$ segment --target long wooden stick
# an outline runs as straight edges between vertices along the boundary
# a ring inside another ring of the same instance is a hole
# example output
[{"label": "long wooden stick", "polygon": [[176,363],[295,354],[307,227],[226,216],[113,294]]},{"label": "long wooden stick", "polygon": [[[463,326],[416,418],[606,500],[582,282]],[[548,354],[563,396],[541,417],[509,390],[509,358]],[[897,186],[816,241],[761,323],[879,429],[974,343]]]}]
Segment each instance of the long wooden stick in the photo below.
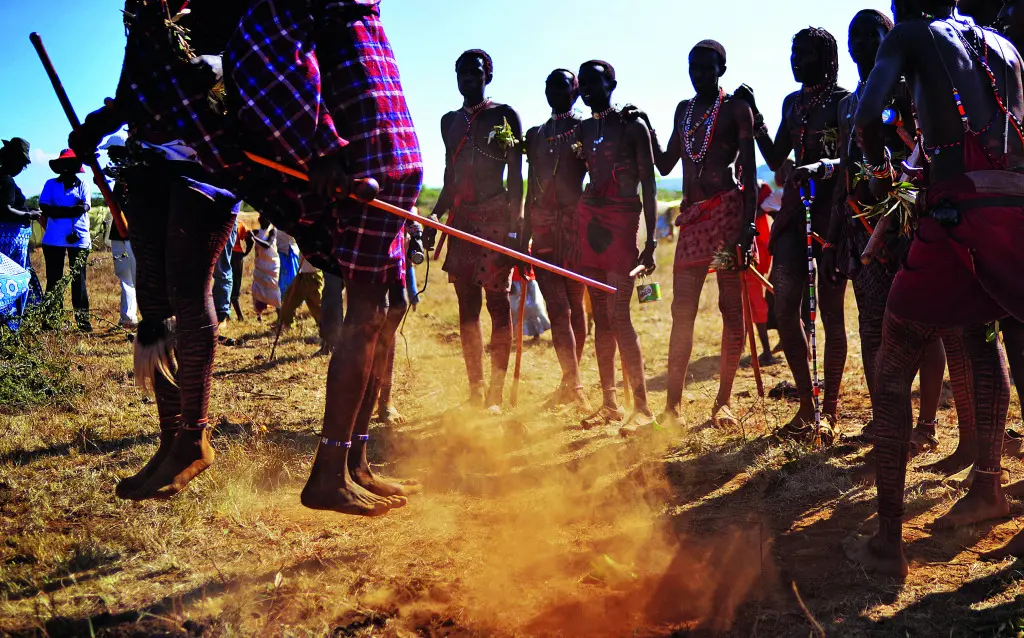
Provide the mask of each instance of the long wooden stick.
[{"label": "long wooden stick", "polygon": [[525,309],[526,305],[527,287],[528,281],[520,268],[521,277],[520,286],[520,297],[517,312],[516,343],[516,357],[514,371],[514,376],[510,399],[510,403],[513,408],[517,407],[518,403],[518,396],[523,350]]},{"label": "long wooden stick", "polygon": [[[363,203],[403,218],[418,222],[423,225],[476,245],[499,253],[523,262],[584,284],[607,293],[615,294],[616,289],[610,285],[588,278],[566,269],[551,264],[463,231],[376,199],[372,199]],[[246,152],[248,158],[257,163],[282,173],[304,181],[309,181],[306,174],[268,159]],[[363,202],[362,198],[353,193],[350,197]],[[360,185],[367,184],[373,180],[363,180]]]},{"label": "long wooden stick", "polygon": [[[29,37],[50,80],[59,101],[73,130],[77,132],[81,128],[81,124],[43,44],[41,37],[38,33],[32,32]],[[94,177],[94,182],[100,191],[110,211],[113,221],[119,232],[124,237],[128,237],[128,227],[122,211],[108,184],[96,157],[92,156],[88,158],[80,158],[84,164],[90,168]]]},{"label": "long wooden stick", "polygon": [[[744,327],[748,337],[752,367],[754,372],[755,380],[758,393],[762,399],[766,396],[757,353],[753,319],[753,304],[750,294],[745,272],[740,271],[741,289],[743,308]],[[741,246],[737,246],[737,255],[738,263],[742,263],[743,257]],[[751,264],[748,269],[756,270],[755,266]]]}]

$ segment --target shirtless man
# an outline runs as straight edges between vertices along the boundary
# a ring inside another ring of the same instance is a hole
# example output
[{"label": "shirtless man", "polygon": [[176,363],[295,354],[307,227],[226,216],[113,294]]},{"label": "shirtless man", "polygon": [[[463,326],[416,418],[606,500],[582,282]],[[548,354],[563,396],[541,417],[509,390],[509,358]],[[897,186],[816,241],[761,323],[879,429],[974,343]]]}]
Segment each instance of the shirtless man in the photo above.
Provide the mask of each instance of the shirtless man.
[{"label": "shirtless man", "polygon": [[[873,229],[871,221],[855,217],[862,212],[862,205],[873,202],[867,181],[861,181],[853,188],[863,155],[853,131],[853,122],[864,86],[872,69],[882,40],[894,25],[889,17],[875,10],[862,10],[856,14],[849,27],[849,50],[861,76],[858,89],[839,103],[839,159],[830,161],[840,173],[835,185],[834,208],[822,261],[822,272],[836,281],[842,276],[852,281],[857,302],[864,371],[869,394],[874,397],[875,381],[875,363],[882,339],[882,326],[886,303],[892,283],[909,243],[894,227],[886,245],[884,261],[876,259],[866,266],[860,261]],[[921,368],[921,397],[919,417],[912,441],[913,453],[919,453],[938,447],[936,416],[946,364],[946,352],[939,338],[928,344]],[[950,365],[961,431],[957,450],[952,456],[928,467],[947,474],[957,472],[973,464],[975,443],[972,412],[962,349],[956,339],[949,339]],[[913,108],[906,84],[900,84],[887,103],[889,108],[885,130],[887,146],[898,160],[907,159],[913,149]],[[818,179],[826,169],[825,162],[799,168],[798,173]],[[869,439],[874,431],[870,422],[864,429],[864,438]]]},{"label": "shirtless man", "polygon": [[[748,87],[740,87],[735,96],[749,100],[755,112],[755,140],[769,167],[776,171],[794,150],[798,167],[837,157],[838,103],[850,93],[837,85],[838,55],[835,38],[824,29],[810,28],[798,33],[793,40],[791,63],[794,77],[803,87],[784,99],[782,121],[774,141],[769,134]],[[808,344],[801,322],[801,300],[809,294],[804,205],[801,201],[801,190],[809,186],[793,178],[786,184],[782,208],[773,226],[770,243],[773,256],[772,282],[774,286],[775,309],[781,341],[800,396],[800,408],[793,420],[781,429],[780,434],[788,436],[805,436],[809,431],[805,424],[813,423],[815,400],[808,360]],[[819,275],[817,283],[817,300],[825,330],[823,414],[833,425],[836,421],[839,392],[847,354],[844,314],[845,280]],[[830,171],[815,181],[816,197],[812,205],[812,230],[820,237],[827,233],[831,212],[835,178]],[[815,259],[820,266],[823,246],[816,240],[813,247]]]},{"label": "shirtless man", "polygon": [[[615,349],[620,351],[628,382],[633,390],[635,411],[619,430],[626,435],[657,422],[648,404],[643,358],[638,336],[631,320],[630,305],[635,281],[629,274],[640,264],[648,274],[654,271],[655,229],[657,218],[656,186],[650,134],[642,122],[622,115],[611,103],[611,96],[617,85],[614,68],[608,62],[593,60],[582,64],[579,75],[581,97],[594,115],[579,125],[578,147],[587,164],[590,182],[579,204],[580,253],[578,266],[584,275],[607,283],[618,290],[614,295],[591,289],[595,324],[595,345],[603,397],[602,407],[580,423],[585,429],[623,420],[626,411],[617,403],[615,384]],[[641,210],[644,217],[648,238],[641,254],[637,248]]]},{"label": "shirtless man", "polygon": [[[673,282],[672,328],[668,361],[668,396],[665,410],[659,420],[664,424],[677,421],[693,343],[694,323],[708,269],[716,253],[723,251],[735,257],[737,245],[747,254],[754,236],[752,228],[758,205],[758,192],[753,133],[753,114],[748,103],[729,96],[720,88],[720,79],[726,71],[726,52],[720,42],[705,40],[696,44],[689,54],[689,75],[697,96],[679,103],[675,112],[673,130],[666,149],[662,151],[649,120],[644,116],[651,133],[656,165],[663,176],[671,172],[682,157],[684,182],[684,203],[676,223],[680,228],[676,251]],[[731,393],[743,346],[745,330],[740,267],[739,263],[736,269],[716,271],[723,324],[719,391],[711,413],[712,422],[719,425],[738,424],[730,409]],[[742,189],[736,178],[737,166],[742,176]]]},{"label": "shirtless man", "polygon": [[1019,120],[1024,114],[1019,55],[1009,42],[994,33],[952,19],[954,0],[895,0],[896,26],[883,42],[860,103],[856,123],[875,196],[886,193],[893,177],[881,116],[894,89],[905,76],[912,89],[929,166],[929,187],[918,199],[920,215],[917,238],[893,284],[884,321],[883,341],[878,360],[874,409],[879,529],[874,536],[849,544],[846,554],[868,569],[902,578],[909,570],[902,545],[903,496],[911,431],[910,386],[926,343],[943,334],[958,334],[969,358],[978,442],[977,474],[967,494],[934,523],[935,529],[948,529],[1006,516],[1010,511],[1000,485],[1000,459],[1009,395],[1009,382],[999,340],[987,338],[992,322],[1010,315],[1024,317],[1024,291],[1018,275],[1024,266],[1016,241],[1024,229],[1024,198],[1019,195],[1024,178],[1024,136]]},{"label": "shirtless man", "polygon": [[[573,148],[578,127],[582,120],[572,110],[579,95],[578,80],[573,72],[558,68],[547,77],[546,95],[553,116],[543,125],[530,129],[526,135],[526,152],[529,163],[528,178],[529,185],[522,246],[529,246],[532,237],[532,251],[535,256],[562,267],[569,265],[578,251],[577,209],[587,168]],[[586,318],[583,306],[585,285],[538,268],[536,277],[546,304],[551,324],[552,339],[562,372],[562,379],[550,401],[551,405],[573,404],[589,413],[590,407],[584,393],[579,371],[579,363],[586,337]]]},{"label": "shirtless man", "polygon": [[[484,90],[494,77],[491,57],[483,50],[468,50],[456,61],[458,88],[464,99],[464,106],[441,117],[441,131],[446,149],[446,164],[444,185],[432,215],[435,219],[449,212],[448,223],[459,229],[518,250],[523,198],[521,127],[519,116],[512,108],[485,98]],[[453,238],[443,267],[455,287],[459,305],[460,336],[470,387],[469,405],[500,413],[512,341],[510,297],[512,266],[505,256]],[[491,380],[485,397],[483,389],[483,343],[479,319],[484,297],[491,320]],[[431,247],[435,232],[425,232],[426,246]],[[507,167],[508,191],[503,185]],[[495,132],[507,128],[505,136]]]}]

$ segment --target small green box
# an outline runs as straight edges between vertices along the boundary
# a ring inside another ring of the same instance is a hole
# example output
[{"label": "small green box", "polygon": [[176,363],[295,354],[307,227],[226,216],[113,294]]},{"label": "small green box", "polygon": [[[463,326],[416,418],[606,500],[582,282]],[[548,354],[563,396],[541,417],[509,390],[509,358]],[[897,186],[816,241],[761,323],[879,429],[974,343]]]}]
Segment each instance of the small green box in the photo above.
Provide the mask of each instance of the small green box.
[{"label": "small green box", "polygon": [[642,282],[637,287],[637,293],[638,299],[641,304],[659,301],[662,299],[662,294],[660,284],[655,282],[651,283]]}]

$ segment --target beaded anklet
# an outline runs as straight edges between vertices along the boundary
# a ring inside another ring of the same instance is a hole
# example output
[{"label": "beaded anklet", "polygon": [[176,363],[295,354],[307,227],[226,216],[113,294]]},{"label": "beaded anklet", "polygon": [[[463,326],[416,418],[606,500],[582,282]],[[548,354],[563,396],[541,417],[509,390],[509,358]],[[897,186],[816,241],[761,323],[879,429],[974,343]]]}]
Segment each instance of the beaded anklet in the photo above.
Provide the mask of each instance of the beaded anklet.
[{"label": "beaded anklet", "polygon": [[370,436],[367,434],[362,434],[360,435],[356,435],[356,439],[359,441],[363,442],[367,442],[369,440]]},{"label": "beaded anklet", "polygon": [[352,446],[352,441],[343,441],[330,439],[326,437],[320,436],[320,444],[324,446],[334,447],[351,448]]},{"label": "beaded anklet", "polygon": [[185,431],[201,431],[206,429],[210,427],[208,419],[204,418],[205,419],[201,419],[194,424],[183,424],[182,427]]}]

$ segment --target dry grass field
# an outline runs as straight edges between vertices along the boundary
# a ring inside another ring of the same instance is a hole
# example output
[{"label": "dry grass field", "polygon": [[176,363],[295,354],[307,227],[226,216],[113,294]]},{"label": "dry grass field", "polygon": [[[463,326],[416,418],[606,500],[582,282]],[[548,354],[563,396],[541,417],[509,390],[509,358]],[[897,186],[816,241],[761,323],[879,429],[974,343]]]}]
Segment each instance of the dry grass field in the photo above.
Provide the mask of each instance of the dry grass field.
[{"label": "dry grass field", "polygon": [[[1000,546],[1020,530],[1022,518],[935,536],[925,527],[958,496],[940,477],[912,470],[908,482],[907,552],[914,569],[905,584],[870,576],[845,559],[841,544],[850,533],[874,531],[874,491],[853,485],[849,472],[866,449],[844,442],[827,451],[770,443],[765,435],[790,417],[795,406],[757,398],[751,369],[740,369],[734,406],[743,423],[734,431],[705,428],[716,386],[721,323],[713,277],[705,290],[684,409],[689,426],[624,441],[612,430],[583,432],[574,427],[579,415],[539,408],[560,377],[549,335],[526,345],[520,407],[496,418],[458,409],[467,392],[453,292],[435,265],[422,303],[404,325],[395,372],[396,404],[409,423],[372,429],[371,456],[381,473],[420,480],[426,491],[386,517],[364,520],[302,509],[297,497],[309,468],[323,409],[327,359],[316,356],[315,324],[306,316],[282,338],[276,359],[270,362],[271,324],[231,323],[225,334],[245,343],[219,349],[211,405],[218,462],[185,492],[168,502],[131,503],[115,499],[113,485],[147,460],[156,446],[156,406],[132,385],[130,345],[117,323],[117,291],[108,253],[95,253],[89,276],[97,333],[67,340],[85,390],[71,410],[48,408],[0,416],[0,634],[14,636],[608,636],[1019,636],[1024,628],[1024,561],[980,562],[977,553]],[[663,405],[670,316],[672,246],[663,246],[658,255],[666,301],[635,308],[655,410]],[[869,416],[851,291],[847,321],[850,344],[839,431],[854,435]],[[942,455],[956,446],[955,411],[945,401],[940,414]],[[593,401],[600,399],[591,340],[582,370]],[[768,388],[789,377],[784,364],[765,370]],[[1007,461],[1017,479],[1024,465]],[[247,286],[242,308],[252,308]],[[1015,400],[1010,422],[1020,422]]]}]

